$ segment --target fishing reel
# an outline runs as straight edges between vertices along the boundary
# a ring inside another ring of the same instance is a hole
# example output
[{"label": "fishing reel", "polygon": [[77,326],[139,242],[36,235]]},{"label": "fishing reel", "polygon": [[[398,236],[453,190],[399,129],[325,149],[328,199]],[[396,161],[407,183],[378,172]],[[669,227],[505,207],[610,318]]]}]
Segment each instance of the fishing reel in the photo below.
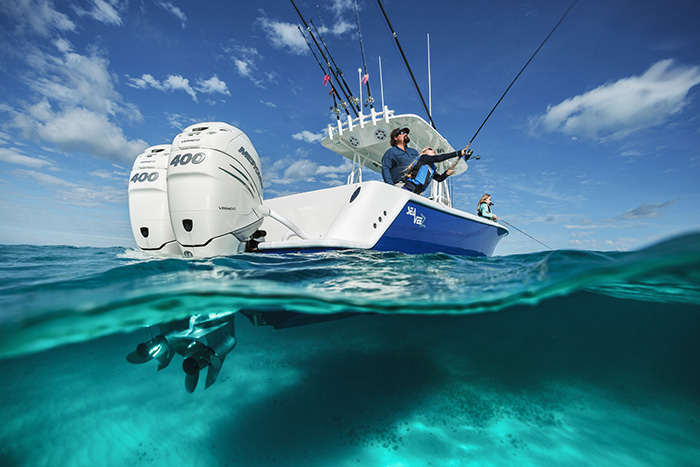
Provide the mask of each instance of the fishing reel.
[{"label": "fishing reel", "polygon": [[474,150],[470,149],[463,155],[465,161],[467,161],[471,158],[478,160],[480,159],[480,155],[473,156],[473,151]]}]

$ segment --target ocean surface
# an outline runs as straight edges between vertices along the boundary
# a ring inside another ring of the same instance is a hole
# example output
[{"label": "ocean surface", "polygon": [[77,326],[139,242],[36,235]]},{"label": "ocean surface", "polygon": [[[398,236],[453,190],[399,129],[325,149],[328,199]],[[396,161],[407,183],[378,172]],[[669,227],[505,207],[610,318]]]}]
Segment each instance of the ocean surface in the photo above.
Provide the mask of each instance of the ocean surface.
[{"label": "ocean surface", "polygon": [[[489,258],[356,251],[276,255],[249,254],[198,260],[150,256],[130,248],[0,245],[0,466],[463,466],[700,466],[700,234],[689,234],[632,252],[557,251]],[[156,360],[134,365],[126,357],[171,323],[190,323],[191,315],[233,323],[237,345],[225,358],[215,383],[205,389],[203,375],[192,393],[187,392],[181,354],[159,372]],[[283,323],[278,317],[301,319],[314,324],[276,329],[261,322]]]}]

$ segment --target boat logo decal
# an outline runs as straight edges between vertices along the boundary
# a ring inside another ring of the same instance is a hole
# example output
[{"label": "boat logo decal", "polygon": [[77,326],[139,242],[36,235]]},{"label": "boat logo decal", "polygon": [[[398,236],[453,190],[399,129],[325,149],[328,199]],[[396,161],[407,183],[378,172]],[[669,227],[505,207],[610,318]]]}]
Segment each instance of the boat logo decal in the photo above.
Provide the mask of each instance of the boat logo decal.
[{"label": "boat logo decal", "polygon": [[241,154],[246,158],[253,168],[257,175],[260,182],[261,187],[262,185],[262,177],[259,169],[256,163],[244,146],[241,146],[238,151]]},{"label": "boat logo decal", "polygon": [[425,228],[425,226],[426,216],[417,212],[416,208],[412,206],[408,206],[406,214],[413,217],[413,223],[417,225],[421,228]]}]

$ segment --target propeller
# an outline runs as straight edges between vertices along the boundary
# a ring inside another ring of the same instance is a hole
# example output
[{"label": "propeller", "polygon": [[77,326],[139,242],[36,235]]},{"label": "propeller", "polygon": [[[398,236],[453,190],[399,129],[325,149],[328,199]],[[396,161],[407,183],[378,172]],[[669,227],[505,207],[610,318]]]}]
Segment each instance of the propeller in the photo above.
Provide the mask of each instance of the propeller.
[{"label": "propeller", "polygon": [[173,357],[174,353],[170,348],[167,340],[164,336],[160,335],[148,341],[140,344],[135,348],[137,349],[126,356],[127,361],[133,364],[138,364],[145,363],[153,359],[159,362],[158,371],[168,366]]},{"label": "propeller", "polygon": [[220,367],[220,361],[211,348],[207,347],[202,344],[197,342],[192,347],[192,353],[183,360],[183,369],[186,374],[185,385],[187,392],[192,393],[195,389],[197,385],[200,371],[214,362]]}]

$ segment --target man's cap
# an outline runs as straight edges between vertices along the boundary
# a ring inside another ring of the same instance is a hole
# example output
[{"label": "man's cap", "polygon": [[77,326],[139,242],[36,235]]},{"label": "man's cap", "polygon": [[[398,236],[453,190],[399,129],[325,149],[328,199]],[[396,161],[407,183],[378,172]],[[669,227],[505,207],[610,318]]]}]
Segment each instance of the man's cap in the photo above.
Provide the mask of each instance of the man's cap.
[{"label": "man's cap", "polygon": [[405,134],[409,134],[410,133],[410,129],[405,127],[403,128],[399,128],[401,127],[394,129],[391,133],[391,139],[393,140],[398,134],[399,133],[403,131],[407,133]]}]

